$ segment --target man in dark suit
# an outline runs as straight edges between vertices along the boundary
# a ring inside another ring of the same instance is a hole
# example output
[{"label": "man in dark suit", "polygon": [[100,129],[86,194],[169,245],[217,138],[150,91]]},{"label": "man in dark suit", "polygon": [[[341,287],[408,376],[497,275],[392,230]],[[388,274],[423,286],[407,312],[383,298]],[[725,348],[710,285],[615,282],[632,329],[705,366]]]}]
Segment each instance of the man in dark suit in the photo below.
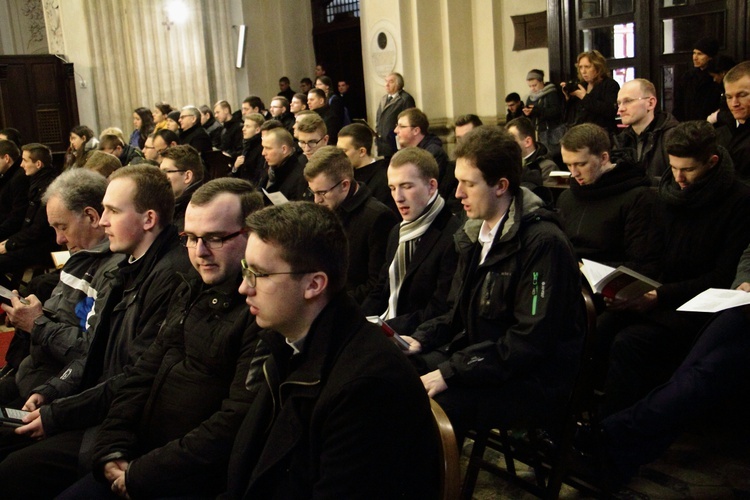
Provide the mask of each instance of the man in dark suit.
[{"label": "man in dark suit", "polygon": [[366,314],[379,315],[398,332],[409,335],[423,322],[449,311],[447,299],[458,258],[452,235],[460,228],[460,222],[451,212],[437,188],[438,167],[434,157],[427,151],[411,146],[398,152],[393,157],[388,168],[388,181],[393,198],[404,221],[390,231],[386,253],[386,263],[381,270],[379,282],[362,305]]},{"label": "man in dark suit", "polygon": [[382,156],[389,157],[393,155],[397,150],[396,143],[396,138],[394,130],[397,123],[399,114],[406,109],[416,107],[415,101],[412,96],[403,90],[404,84],[403,76],[398,73],[391,73],[386,78],[385,83],[385,87],[387,94],[382,97],[377,111],[376,120],[376,129],[378,134],[377,143],[377,153]]},{"label": "man in dark suit", "polygon": [[207,132],[201,125],[201,114],[199,109],[194,106],[184,106],[180,112],[179,120],[181,131],[179,135],[180,144],[193,146],[202,155],[212,151],[212,144],[211,139]]},{"label": "man in dark suit", "polygon": [[304,174],[315,203],[324,205],[339,216],[349,241],[349,268],[346,286],[349,293],[360,304],[377,284],[379,273],[385,261],[385,251],[388,234],[397,221],[396,215],[384,205],[373,198],[367,186],[354,180],[353,168],[345,153],[339,148],[332,146],[324,146],[312,155],[304,169]]},{"label": "man in dark suit", "polygon": [[410,363],[377,327],[368,323],[353,300],[344,291],[347,279],[347,239],[336,215],[325,207],[300,202],[266,208],[248,217],[249,236],[243,266],[244,281],[240,289],[272,354],[262,368],[266,376],[236,438],[229,465],[227,498],[436,498],[438,486],[437,443],[427,398]]}]

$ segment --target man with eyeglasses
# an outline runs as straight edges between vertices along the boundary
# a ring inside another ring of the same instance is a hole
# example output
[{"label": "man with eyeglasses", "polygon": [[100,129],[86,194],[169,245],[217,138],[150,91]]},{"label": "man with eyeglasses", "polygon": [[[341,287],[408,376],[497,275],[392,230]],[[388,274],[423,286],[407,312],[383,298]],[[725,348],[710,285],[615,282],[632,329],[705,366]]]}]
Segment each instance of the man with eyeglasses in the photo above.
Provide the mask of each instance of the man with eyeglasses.
[{"label": "man with eyeglasses", "polygon": [[637,165],[644,170],[654,183],[658,183],[658,179],[668,170],[668,160],[664,138],[667,132],[676,126],[678,122],[670,113],[657,109],[656,89],[650,81],[638,78],[625,83],[619,91],[616,105],[623,124],[630,126],[614,136],[614,149],[627,150]]},{"label": "man with eyeglasses", "polygon": [[389,231],[398,221],[396,215],[386,206],[372,197],[369,188],[364,184],[355,181],[352,165],[344,151],[334,146],[324,146],[312,155],[304,170],[310,194],[316,204],[324,205],[339,216],[349,241],[349,267],[346,285],[348,292],[358,303],[362,303],[369,293],[376,287],[380,271],[385,261],[386,249]]},{"label": "man with eyeglasses", "polygon": [[144,158],[147,160],[156,162],[159,155],[154,145],[155,134],[151,132],[147,137],[142,150]]},{"label": "man with eyeglasses", "polygon": [[427,115],[417,108],[410,108],[399,113],[396,126],[394,131],[396,135],[396,140],[400,149],[408,147],[418,147],[427,151],[436,159],[439,169],[439,173],[438,182],[440,186],[443,181],[449,163],[448,157],[443,147],[441,139],[435,135],[428,132],[429,126]]},{"label": "man with eyeglasses", "polygon": [[273,119],[279,120],[288,131],[293,134],[293,129],[295,122],[294,114],[289,110],[290,106],[289,101],[283,96],[277,96],[272,99],[269,110]]},{"label": "man with eyeglasses", "polygon": [[184,231],[180,237],[193,267],[176,290],[162,327],[156,339],[129,373],[112,404],[96,438],[93,450],[93,472],[64,493],[74,498],[98,498],[112,491],[122,497],[177,497],[183,495],[214,497],[225,489],[228,458],[235,435],[263,380],[261,369],[265,356],[258,354],[258,329],[238,289],[242,279],[241,264],[248,238],[244,220],[249,214],[263,207],[262,198],[246,180],[221,178],[209,182],[196,191],[187,208]]},{"label": "man with eyeglasses", "polygon": [[298,119],[296,124],[297,142],[302,151],[306,161],[318,150],[328,144],[329,138],[326,125],[323,119],[318,114],[305,114]]},{"label": "man with eyeglasses", "polygon": [[173,223],[178,231],[182,231],[185,219],[185,211],[194,192],[203,184],[204,174],[204,167],[198,152],[192,146],[186,145],[169,147],[161,152],[162,161],[159,168],[167,176],[175,197],[175,205]]},{"label": "man with eyeglasses", "polygon": [[190,105],[182,108],[179,115],[179,122],[181,131],[179,134],[179,140],[181,145],[190,145],[196,149],[202,155],[212,151],[212,145],[210,136],[201,125],[201,114],[199,109],[194,106]]},{"label": "man with eyeglasses", "polygon": [[262,154],[265,159],[267,167],[259,182],[259,187],[263,188],[270,193],[280,192],[290,201],[302,200],[306,197],[307,185],[303,173],[303,167],[295,154],[294,140],[291,134],[281,126],[263,131],[261,140],[262,148]]},{"label": "man with eyeglasses", "polygon": [[236,437],[229,465],[228,492],[221,498],[437,498],[439,481],[438,446],[428,400],[410,363],[377,327],[367,322],[355,302],[344,292],[347,275],[347,238],[335,214],[323,207],[299,202],[266,208],[248,217],[249,234],[243,273],[245,278],[239,290],[262,331],[258,333],[272,353],[263,366],[264,380]]},{"label": "man with eyeglasses", "polygon": [[[117,392],[125,381],[127,375],[147,348],[152,345],[167,314],[169,302],[181,280],[177,272],[187,272],[191,267],[185,249],[180,246],[177,231],[171,223],[174,209],[174,197],[167,176],[152,166],[134,165],[121,168],[112,174],[102,202],[104,209],[99,222],[108,238],[110,251],[127,255],[112,274],[112,287],[97,326],[89,334],[90,346],[85,357],[73,361],[55,377],[35,389],[23,407],[31,413],[23,418],[25,425],[15,429],[15,434],[27,436],[26,441],[17,445],[26,447],[10,454],[0,464],[0,482],[3,486],[3,495],[11,499],[28,495],[28,488],[33,485],[35,497],[52,498],[78,479],[80,474],[89,467],[93,440]],[[9,450],[0,450],[0,458],[4,458]]]}]

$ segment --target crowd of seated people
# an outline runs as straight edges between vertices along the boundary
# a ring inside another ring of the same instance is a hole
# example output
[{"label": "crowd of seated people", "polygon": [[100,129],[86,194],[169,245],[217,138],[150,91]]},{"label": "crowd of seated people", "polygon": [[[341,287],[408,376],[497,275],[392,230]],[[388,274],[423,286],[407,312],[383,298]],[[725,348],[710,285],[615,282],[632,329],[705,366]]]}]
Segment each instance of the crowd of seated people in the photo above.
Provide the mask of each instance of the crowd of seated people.
[{"label": "crowd of seated people", "polygon": [[[0,491],[9,498],[23,498],[32,483],[38,496],[67,498],[152,497],[349,497],[363,488],[377,497],[429,497],[438,491],[437,441],[427,398],[434,398],[448,414],[459,442],[473,429],[522,425],[553,426],[567,403],[578,369],[585,332],[580,259],[631,268],[661,285],[630,301],[598,296],[597,385],[605,394],[595,412],[601,419],[600,452],[607,476],[621,483],[664,450],[690,418],[720,399],[738,394],[725,382],[744,367],[746,312],[737,308],[717,316],[676,311],[681,304],[709,287],[749,290],[750,188],[745,185],[750,107],[750,62],[739,63],[723,75],[727,111],[735,121],[679,121],[659,108],[653,83],[641,78],[616,86],[595,50],[578,56],[580,84],[561,93],[538,69],[528,73],[529,100],[511,99],[506,127],[485,124],[475,114],[457,118],[455,152],[451,160],[396,72],[387,76],[374,130],[349,120],[328,76],[316,73],[316,87],[295,94],[284,77],[268,111],[259,96],[250,96],[234,111],[226,99],[209,106],[136,108],[131,138],[112,126],[98,136],[86,125],[73,128],[64,169],[57,170],[46,145],[22,143],[12,129],[0,132],[0,280],[13,290],[18,272],[32,265],[50,267],[50,251],[64,245],[71,255],[47,293],[18,292],[2,309],[16,330],[14,354],[0,376],[0,404],[27,411],[19,428],[0,427]],[[227,156],[227,172],[209,180],[205,163],[208,153]],[[401,333],[403,347],[385,337],[376,320]],[[552,186],[550,172],[568,169],[569,184]],[[627,129],[613,127],[616,112]]]}]

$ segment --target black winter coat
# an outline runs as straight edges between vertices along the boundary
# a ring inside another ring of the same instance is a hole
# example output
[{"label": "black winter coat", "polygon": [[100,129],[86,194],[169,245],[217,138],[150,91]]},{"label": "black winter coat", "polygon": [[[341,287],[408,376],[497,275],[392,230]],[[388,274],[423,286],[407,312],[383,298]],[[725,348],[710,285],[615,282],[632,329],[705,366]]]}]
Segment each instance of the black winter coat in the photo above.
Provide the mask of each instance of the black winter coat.
[{"label": "black winter coat", "polygon": [[212,151],[212,147],[211,138],[203,127],[198,123],[186,131],[181,131],[179,135],[180,145],[189,145],[195,148],[202,155],[208,152]]},{"label": "black winter coat", "polygon": [[28,201],[22,225],[20,229],[8,237],[5,249],[9,252],[21,250],[25,250],[43,255],[57,249],[55,231],[48,223],[46,211],[46,207],[42,202],[42,197],[48,186],[60,173],[55,167],[45,166],[29,178]]},{"label": "black winter coat", "polygon": [[28,199],[30,184],[29,179],[25,174],[24,170],[20,167],[20,162],[18,159],[4,174],[0,175],[0,241],[3,241],[20,229],[23,223],[25,213],[28,207]]},{"label": "black winter coat", "polygon": [[[638,136],[630,126],[613,137],[614,149],[625,151],[650,178],[657,179],[666,173],[670,174],[669,160],[664,139],[666,132],[675,127],[679,122],[668,112],[657,111],[651,124]],[[642,142],[640,157],[638,153],[638,142]]]},{"label": "black winter coat", "polygon": [[593,123],[602,127],[611,135],[617,133],[617,124],[616,120],[617,112],[616,103],[618,93],[620,89],[619,84],[611,78],[605,76],[602,80],[598,82],[582,101],[572,95],[568,101],[566,114],[570,125],[576,125],[584,123]]},{"label": "black winter coat", "polygon": [[[121,387],[97,436],[94,452],[94,474],[103,481],[103,464],[120,457],[130,462],[126,477],[126,489],[133,498],[190,495],[216,495],[225,489],[228,460],[235,435],[261,384],[261,368],[266,356],[258,356],[258,330],[242,296],[237,291],[239,279],[214,287],[206,287],[194,271],[175,292],[163,326],[153,344],[144,352]],[[248,387],[245,380],[253,380]]]},{"label": "black winter coat", "polygon": [[426,393],[415,370],[395,345],[383,335],[380,329],[367,322],[358,307],[343,293],[331,299],[311,327],[300,354],[290,358],[291,350],[279,334],[266,330],[260,334],[273,353],[264,366],[265,381],[238,433],[229,466],[229,489],[226,498],[295,500],[317,498],[364,499],[435,499],[438,493],[437,439]]},{"label": "black winter coat", "polygon": [[659,274],[663,240],[661,213],[656,192],[649,187],[651,181],[640,168],[627,161],[619,161],[613,169],[606,172],[593,184],[581,186],[574,179],[570,179],[570,188],[561,193],[557,203],[565,232],[571,241],[579,259],[585,258],[614,267],[624,265],[638,272],[654,278]]}]

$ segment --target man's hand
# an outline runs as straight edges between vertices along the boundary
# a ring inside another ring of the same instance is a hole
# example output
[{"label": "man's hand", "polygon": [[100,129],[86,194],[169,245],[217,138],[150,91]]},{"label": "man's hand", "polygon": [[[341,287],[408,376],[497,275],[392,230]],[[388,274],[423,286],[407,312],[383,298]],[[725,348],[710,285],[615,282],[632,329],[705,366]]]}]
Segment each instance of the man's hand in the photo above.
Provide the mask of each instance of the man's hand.
[{"label": "man's hand", "polygon": [[431,398],[447,389],[447,385],[440,371],[439,370],[435,370],[420,377],[427,392],[429,397]]},{"label": "man's hand", "polygon": [[129,498],[126,488],[125,481],[125,474],[129,466],[129,462],[122,459],[111,461],[106,463],[104,467],[104,476],[111,484],[111,488],[112,492],[123,498]]},{"label": "man's hand", "polygon": [[44,403],[45,399],[43,395],[37,393],[33,393],[28,399],[22,408],[22,410],[31,412],[39,409]]},{"label": "man's hand", "polygon": [[532,113],[534,106],[535,105],[529,105],[523,108],[522,109],[523,114],[528,117]]},{"label": "man's hand", "polygon": [[606,298],[604,299],[608,310],[617,311],[630,311],[642,313],[655,309],[658,304],[657,290],[652,290],[639,297],[629,300],[615,300]]},{"label": "man's hand", "polygon": [[45,436],[41,415],[39,410],[35,410],[29,414],[24,416],[22,420],[26,425],[16,428],[14,432],[20,435],[26,435],[31,438],[38,439],[43,439]]},{"label": "man's hand", "polygon": [[737,288],[737,290],[741,290],[746,292],[750,292],[750,283],[746,282],[742,282]]},{"label": "man's hand", "polygon": [[405,335],[401,335],[401,338],[405,340],[409,345],[409,349],[403,352],[407,355],[411,355],[419,353],[422,350],[421,343],[415,339],[409,336]]},{"label": "man's hand", "polygon": [[234,168],[235,170],[244,164],[245,158],[245,157],[241,155],[242,156],[238,156],[234,164]]},{"label": "man's hand", "polygon": [[5,254],[7,253],[6,246],[7,240],[2,241],[4,242],[0,242],[0,254]]},{"label": "man's hand", "polygon": [[14,296],[11,300],[11,306],[3,304],[2,308],[6,311],[8,318],[15,327],[26,332],[31,332],[34,325],[34,320],[43,315],[41,301],[33,294],[25,298],[29,305],[21,303],[20,296],[17,296],[17,291],[14,290]]}]

